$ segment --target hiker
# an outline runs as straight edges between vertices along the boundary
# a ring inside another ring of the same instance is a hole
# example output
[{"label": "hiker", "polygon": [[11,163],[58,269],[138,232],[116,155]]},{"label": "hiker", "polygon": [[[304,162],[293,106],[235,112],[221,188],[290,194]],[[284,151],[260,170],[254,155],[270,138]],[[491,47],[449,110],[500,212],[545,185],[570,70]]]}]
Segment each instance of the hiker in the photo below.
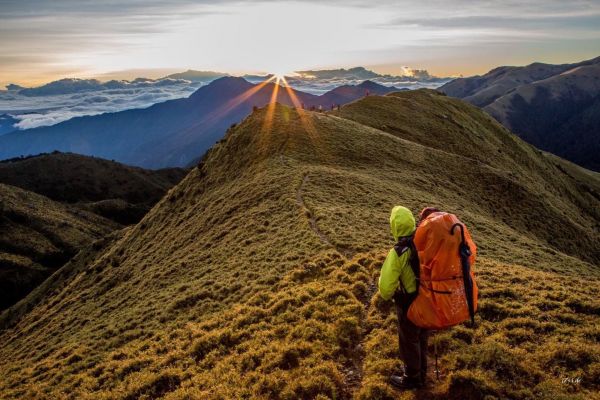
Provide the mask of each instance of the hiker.
[{"label": "hiker", "polygon": [[[404,373],[400,375],[392,375],[389,380],[395,387],[406,389],[419,388],[423,386],[426,378],[427,364],[427,345],[428,333],[426,329],[419,328],[410,321],[407,316],[407,310],[419,291],[414,270],[418,271],[419,266],[418,257],[413,256],[414,248],[412,239],[416,229],[416,223],[411,211],[403,206],[395,206],[392,210],[390,218],[391,233],[397,243],[389,252],[381,270],[379,281],[379,290],[381,297],[385,300],[394,299],[398,318],[399,348],[401,357],[405,365]],[[411,262],[417,264],[411,267]]]},{"label": "hiker", "polygon": [[[428,330],[446,329],[469,320],[472,328],[475,324],[475,313],[477,309],[478,289],[473,268],[476,258],[477,248],[465,224],[460,221],[456,215],[438,210],[432,207],[426,207],[420,213],[418,227],[410,210],[401,206],[395,206],[390,217],[391,233],[397,242],[388,255],[382,267],[379,282],[379,291],[382,298],[386,300],[394,299],[398,316],[399,341],[400,353],[405,365],[404,374],[390,376],[390,383],[398,388],[411,389],[423,387],[426,379],[427,365],[427,348]],[[437,352],[434,345],[436,376],[439,371],[437,364]]]}]

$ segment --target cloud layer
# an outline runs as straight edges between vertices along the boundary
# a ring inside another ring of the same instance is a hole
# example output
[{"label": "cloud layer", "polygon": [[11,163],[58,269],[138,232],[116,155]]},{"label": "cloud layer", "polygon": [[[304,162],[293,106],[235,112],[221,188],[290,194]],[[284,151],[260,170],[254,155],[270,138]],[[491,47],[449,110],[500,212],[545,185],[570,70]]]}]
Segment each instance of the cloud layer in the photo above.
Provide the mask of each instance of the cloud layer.
[{"label": "cloud layer", "polygon": [[79,116],[119,111],[135,108],[144,108],[156,103],[187,96],[197,89],[201,84],[183,80],[145,81],[126,84],[110,84],[115,88],[107,88],[105,84],[70,84],[64,81],[59,81],[39,88],[16,91],[0,91],[0,114],[10,114],[18,120],[15,126],[19,129],[25,129],[54,124]]}]

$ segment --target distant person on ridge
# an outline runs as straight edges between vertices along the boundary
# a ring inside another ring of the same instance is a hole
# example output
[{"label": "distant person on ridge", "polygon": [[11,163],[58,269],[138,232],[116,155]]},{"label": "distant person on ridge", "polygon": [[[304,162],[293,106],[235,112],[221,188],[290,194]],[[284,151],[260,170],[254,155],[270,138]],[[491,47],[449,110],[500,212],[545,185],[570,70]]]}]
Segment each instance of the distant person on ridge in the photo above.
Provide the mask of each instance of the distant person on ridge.
[{"label": "distant person on ridge", "polygon": [[[390,380],[391,384],[401,389],[413,389],[422,387],[425,383],[427,367],[427,344],[428,334],[427,330],[415,326],[407,317],[408,308],[418,293],[418,285],[415,275],[414,270],[419,268],[417,257],[411,257],[414,247],[412,241],[416,228],[415,220],[410,210],[402,206],[395,206],[392,210],[390,218],[391,234],[397,242],[389,252],[381,270],[379,281],[379,293],[384,300],[394,299],[398,318],[399,340],[400,355],[405,365],[405,369],[402,375],[391,375]],[[438,211],[434,208],[426,208],[421,212],[420,219],[422,220],[433,212]],[[411,262],[418,264],[411,267]]]}]

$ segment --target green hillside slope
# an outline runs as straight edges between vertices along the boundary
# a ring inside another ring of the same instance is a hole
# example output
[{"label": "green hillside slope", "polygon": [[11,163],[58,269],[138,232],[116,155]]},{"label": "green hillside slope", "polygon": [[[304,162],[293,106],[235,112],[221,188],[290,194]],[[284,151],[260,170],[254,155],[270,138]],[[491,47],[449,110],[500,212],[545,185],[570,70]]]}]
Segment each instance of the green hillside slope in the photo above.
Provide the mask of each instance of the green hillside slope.
[{"label": "green hillside slope", "polygon": [[[514,137],[478,109],[428,90],[381,97],[371,96],[331,113],[300,112],[283,106],[261,108],[229,132],[188,176],[156,205],[140,223],[98,250],[96,256],[35,298],[36,305],[0,335],[0,398],[227,399],[235,398],[296,399],[494,398],[590,398],[599,387],[600,351],[598,339],[600,272],[598,178],[571,165],[567,168]],[[462,326],[436,334],[443,380],[417,392],[396,392],[387,383],[387,376],[399,367],[394,313],[376,294],[376,281],[382,260],[393,243],[389,233],[389,210],[398,203],[416,210],[430,204],[458,214],[468,225],[481,252],[477,266],[481,297],[476,329]],[[563,377],[581,377],[580,384],[561,383]]]}]

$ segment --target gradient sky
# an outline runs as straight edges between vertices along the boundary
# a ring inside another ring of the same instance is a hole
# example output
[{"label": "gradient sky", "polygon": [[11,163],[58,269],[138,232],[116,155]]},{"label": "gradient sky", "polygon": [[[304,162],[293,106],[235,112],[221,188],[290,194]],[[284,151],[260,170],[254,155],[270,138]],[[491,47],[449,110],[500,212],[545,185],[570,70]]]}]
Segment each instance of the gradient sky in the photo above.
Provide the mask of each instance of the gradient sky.
[{"label": "gradient sky", "polygon": [[425,69],[438,76],[469,75],[486,72],[497,65],[523,65],[536,61],[555,63],[575,62],[600,55],[600,1],[533,0],[527,2],[491,0],[483,1],[457,0],[451,1],[276,1],[106,0],[0,0],[0,87],[10,83],[33,85],[64,77],[132,78],[136,76],[159,77],[167,72],[188,69],[215,70],[233,73],[264,72],[283,73],[301,69],[365,66],[383,73],[399,73],[402,66]]}]

